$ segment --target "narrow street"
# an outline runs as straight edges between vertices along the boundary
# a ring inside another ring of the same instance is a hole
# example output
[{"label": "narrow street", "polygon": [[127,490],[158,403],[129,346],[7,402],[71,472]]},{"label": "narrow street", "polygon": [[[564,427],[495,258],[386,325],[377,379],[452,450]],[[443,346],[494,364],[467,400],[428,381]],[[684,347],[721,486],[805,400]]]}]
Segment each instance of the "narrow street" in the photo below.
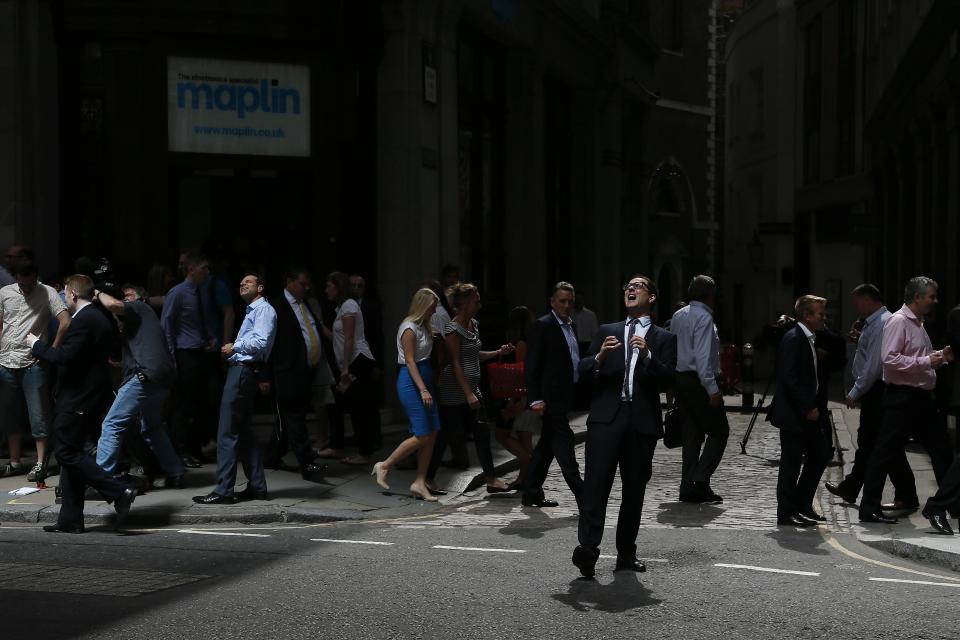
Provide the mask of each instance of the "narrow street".
[{"label": "narrow street", "polygon": [[[132,530],[124,534],[93,527],[83,536],[45,534],[35,526],[0,527],[5,627],[10,637],[133,638],[181,638],[185,629],[206,638],[271,637],[405,638],[424,637],[492,638],[521,634],[526,637],[734,637],[953,638],[960,575],[884,555],[858,543],[850,533],[845,507],[821,496],[821,506],[831,520],[817,531],[775,528],[771,510],[776,468],[768,460],[776,455],[775,434],[766,424],[758,426],[743,457],[738,442],[749,417],[734,414],[727,455],[714,484],[726,501],[714,507],[676,503],[679,450],[657,450],[655,476],[648,490],[638,553],[648,566],[647,574],[613,573],[612,527],[593,581],[580,579],[569,558],[576,541],[576,511],[555,467],[546,490],[561,501],[559,509],[524,509],[516,497],[465,495],[434,511],[412,504],[408,514],[358,522],[305,525],[260,525]],[[614,527],[617,499],[613,496],[607,524]]]}]

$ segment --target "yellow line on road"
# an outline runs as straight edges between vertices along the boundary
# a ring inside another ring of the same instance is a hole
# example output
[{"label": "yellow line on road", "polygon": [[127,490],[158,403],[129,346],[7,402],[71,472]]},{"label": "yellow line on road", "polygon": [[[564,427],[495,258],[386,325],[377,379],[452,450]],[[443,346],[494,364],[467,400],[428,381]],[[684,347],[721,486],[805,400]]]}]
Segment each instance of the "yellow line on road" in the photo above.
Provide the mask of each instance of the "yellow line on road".
[{"label": "yellow line on road", "polygon": [[850,550],[841,545],[832,534],[821,529],[821,533],[828,544],[838,551],[852,558],[871,564],[894,570],[921,576],[953,581],[960,583],[960,578],[940,574],[921,571],[866,557]]}]

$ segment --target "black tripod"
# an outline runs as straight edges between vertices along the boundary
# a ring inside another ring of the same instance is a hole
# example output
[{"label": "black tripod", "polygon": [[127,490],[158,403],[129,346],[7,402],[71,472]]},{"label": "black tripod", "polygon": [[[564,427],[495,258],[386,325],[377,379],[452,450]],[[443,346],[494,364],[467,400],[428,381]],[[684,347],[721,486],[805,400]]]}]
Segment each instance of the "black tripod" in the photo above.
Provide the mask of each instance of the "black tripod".
[{"label": "black tripod", "polygon": [[774,370],[773,375],[769,378],[760,400],[753,412],[749,425],[740,443],[742,454],[746,454],[746,445],[750,437],[763,406],[766,398],[770,391],[771,386],[776,379],[776,370]]}]

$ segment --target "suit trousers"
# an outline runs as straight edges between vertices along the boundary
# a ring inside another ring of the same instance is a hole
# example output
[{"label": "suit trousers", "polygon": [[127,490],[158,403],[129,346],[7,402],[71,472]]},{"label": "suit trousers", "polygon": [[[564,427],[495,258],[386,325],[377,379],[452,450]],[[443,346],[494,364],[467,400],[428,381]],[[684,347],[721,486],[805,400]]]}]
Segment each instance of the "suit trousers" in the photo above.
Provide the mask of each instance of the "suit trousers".
[{"label": "suit trousers", "polygon": [[86,488],[91,485],[105,497],[111,503],[128,487],[98,466],[94,457],[85,451],[87,437],[95,423],[99,422],[101,414],[97,411],[88,411],[83,414],[73,411],[55,410],[54,423],[54,453],[60,465],[59,485],[62,493],[62,502],[58,518],[58,525],[62,528],[80,527],[84,524],[83,512]]},{"label": "suit trousers", "polygon": [[798,433],[780,429],[781,454],[776,493],[778,517],[787,517],[799,511],[812,508],[814,496],[829,459],[828,441],[824,436],[824,431],[829,432],[824,422],[810,423],[809,427]]},{"label": "suit trousers", "polygon": [[724,407],[710,407],[709,398],[696,373],[686,372],[677,374],[674,391],[683,421],[682,476],[680,492],[692,490],[694,482],[709,483],[723,456],[729,435],[729,425]]},{"label": "suit trousers", "polygon": [[[871,514],[880,511],[883,489],[888,470],[903,453],[904,447],[911,432],[915,434],[930,456],[934,474],[939,483],[946,475],[951,465],[953,457],[948,435],[939,416],[932,392],[913,387],[888,384],[885,389],[883,404],[883,417],[874,450],[867,463],[860,509],[861,514]],[[910,502],[918,502],[916,486],[913,484],[902,489],[901,499]]]},{"label": "suit trousers", "polygon": [[174,398],[175,404],[172,427],[173,443],[179,451],[199,457],[213,425],[205,425],[203,421],[212,419],[207,408],[207,399],[210,380],[210,371],[208,354],[201,349],[177,349],[176,353],[177,379]]},{"label": "suit trousers", "polygon": [[565,480],[580,505],[584,485],[575,453],[575,438],[566,413],[551,412],[548,408],[542,417],[542,425],[539,439],[533,451],[531,461],[523,489],[524,497],[530,500],[540,500],[543,496],[543,486],[552,463],[555,458]]},{"label": "suit trousers", "polygon": [[923,512],[938,512],[942,513],[948,511],[955,515],[960,512],[960,457],[956,457],[947,472],[939,481],[939,488],[935,495],[929,498]]},{"label": "suit trousers", "polygon": [[[283,389],[278,389],[277,404],[281,426],[281,433],[280,438],[270,456],[272,462],[279,466],[280,460],[288,448],[293,451],[301,470],[313,462],[314,458],[311,447],[307,425],[307,415],[312,403],[312,386],[306,385],[296,391],[301,393],[284,393]],[[313,379],[312,371],[308,378]]]},{"label": "suit trousers", "polygon": [[[858,496],[863,486],[867,463],[875,447],[883,416],[882,400],[885,385],[878,380],[860,399],[861,410],[857,438],[857,449],[852,470],[841,483],[841,491]],[[909,501],[915,498],[915,479],[904,452],[900,450],[887,471],[895,490],[895,499]]]},{"label": "suit trousers", "polygon": [[263,492],[267,490],[263,461],[263,453],[252,429],[251,419],[255,398],[259,391],[255,373],[247,366],[231,366],[228,370],[223,392],[221,403],[217,442],[217,487],[213,490],[221,496],[233,496],[236,482],[238,460],[243,469],[250,489]]},{"label": "suit trousers", "polygon": [[619,557],[632,558],[636,555],[636,543],[646,486],[652,476],[652,462],[658,438],[640,433],[630,419],[630,404],[623,403],[614,420],[604,424],[588,423],[585,457],[585,469],[578,532],[579,543],[585,547],[598,548],[603,536],[608,501],[618,466],[620,471],[622,491],[616,534],[616,546]]}]

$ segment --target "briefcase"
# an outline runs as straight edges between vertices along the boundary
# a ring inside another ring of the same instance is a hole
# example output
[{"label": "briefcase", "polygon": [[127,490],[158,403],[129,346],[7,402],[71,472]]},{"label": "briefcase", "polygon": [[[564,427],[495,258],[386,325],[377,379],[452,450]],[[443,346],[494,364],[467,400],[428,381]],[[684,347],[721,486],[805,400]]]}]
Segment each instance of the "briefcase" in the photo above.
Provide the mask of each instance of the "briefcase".
[{"label": "briefcase", "polygon": [[675,448],[682,445],[683,418],[676,401],[674,401],[667,410],[664,416],[664,432],[663,443],[666,448]]}]

